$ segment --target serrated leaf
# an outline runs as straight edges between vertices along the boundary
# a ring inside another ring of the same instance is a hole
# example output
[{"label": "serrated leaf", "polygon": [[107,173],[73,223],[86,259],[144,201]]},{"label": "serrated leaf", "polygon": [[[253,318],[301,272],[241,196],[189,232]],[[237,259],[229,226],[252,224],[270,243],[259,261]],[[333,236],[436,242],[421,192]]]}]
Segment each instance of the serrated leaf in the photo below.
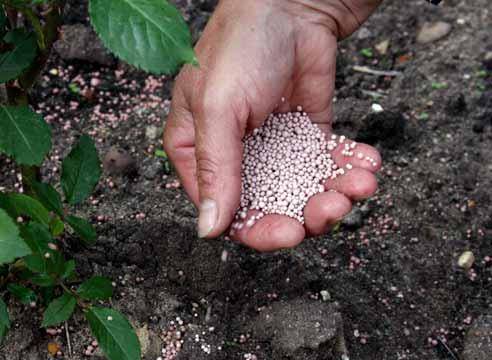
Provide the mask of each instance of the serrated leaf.
[{"label": "serrated leaf", "polygon": [[14,158],[18,164],[33,165],[40,165],[45,157],[51,149],[51,130],[40,115],[34,112],[27,106],[8,106],[0,105],[0,132],[3,136],[0,136],[0,151]]},{"label": "serrated leaf", "polygon": [[42,224],[49,226],[50,219],[48,210],[37,200],[27,195],[19,193],[12,193],[8,194],[0,193],[0,207],[6,210],[12,218],[16,218],[20,216],[28,216],[33,220]]},{"label": "serrated leaf", "polygon": [[91,23],[107,48],[125,61],[139,68],[158,74],[175,72],[184,63],[198,63],[193,50],[190,32],[180,12],[166,0],[90,0],[89,9]]},{"label": "serrated leaf", "polygon": [[112,282],[108,279],[104,277],[98,276],[94,276],[81,284],[77,291],[80,296],[85,299],[90,300],[105,300],[113,296],[113,289]]},{"label": "serrated leaf", "polygon": [[43,317],[42,326],[44,327],[48,327],[56,325],[64,321],[68,320],[73,313],[76,305],[76,301],[75,297],[69,294],[65,293],[62,296],[52,301],[48,306],[44,313]]},{"label": "serrated leaf", "polygon": [[97,238],[97,234],[93,226],[89,222],[84,219],[73,216],[66,216],[66,220],[75,232],[79,235],[86,245],[90,246],[94,244]]},{"label": "serrated leaf", "polygon": [[28,255],[32,252],[23,239],[19,235],[19,230],[8,214],[2,209],[0,209],[0,265],[11,262],[17,258]]},{"label": "serrated leaf", "polygon": [[77,204],[88,198],[99,180],[101,173],[100,161],[94,143],[90,137],[83,135],[77,144],[63,161],[62,166],[61,183],[67,201],[72,204]]},{"label": "serrated leaf", "polygon": [[9,32],[4,36],[3,41],[8,44],[11,44],[15,48],[0,55],[0,83],[4,83],[8,81],[16,78],[26,70],[36,57],[37,47],[36,36],[32,33],[26,33],[24,30],[16,29]]},{"label": "serrated leaf", "polygon": [[15,284],[8,284],[7,286],[7,290],[22,303],[28,305],[37,300],[37,296],[36,295],[32,290],[25,287],[21,285]]},{"label": "serrated leaf", "polygon": [[24,260],[29,270],[40,274],[28,280],[40,286],[46,286],[53,283],[53,279],[60,277],[63,273],[65,266],[65,261],[63,256],[60,251],[50,248],[49,244],[54,242],[48,229],[40,224],[31,222],[21,228],[21,233],[26,242],[31,249],[33,254],[25,257]]},{"label": "serrated leaf", "polygon": [[[47,278],[53,279],[62,276],[65,266],[65,262],[61,253],[57,251],[51,251],[44,254],[40,254],[38,253],[29,255],[24,257],[24,261],[28,269],[35,273],[40,273],[34,277],[37,279],[33,281],[37,283],[42,282],[44,286],[53,282]],[[49,254],[49,258],[45,257]],[[33,278],[30,279],[32,282]],[[39,279],[39,274],[41,277]]]},{"label": "serrated leaf", "polygon": [[88,321],[93,335],[97,340],[100,347],[105,355],[111,360],[139,360],[141,356],[140,344],[134,330],[128,320],[121,314],[117,311],[113,309],[97,307],[92,307],[84,314]]},{"label": "serrated leaf", "polygon": [[28,269],[33,272],[38,274],[33,275],[29,280],[37,285],[46,286],[55,283],[53,282],[64,274],[65,264],[64,256],[59,251],[51,250],[43,254],[33,254],[24,258],[24,261]]},{"label": "serrated leaf", "polygon": [[1,344],[7,332],[10,327],[10,321],[7,307],[4,301],[0,298],[0,344]]},{"label": "serrated leaf", "polygon": [[60,195],[51,185],[35,181],[31,184],[36,196],[39,200],[48,210],[52,211],[61,216],[63,215],[63,211],[61,199]]}]

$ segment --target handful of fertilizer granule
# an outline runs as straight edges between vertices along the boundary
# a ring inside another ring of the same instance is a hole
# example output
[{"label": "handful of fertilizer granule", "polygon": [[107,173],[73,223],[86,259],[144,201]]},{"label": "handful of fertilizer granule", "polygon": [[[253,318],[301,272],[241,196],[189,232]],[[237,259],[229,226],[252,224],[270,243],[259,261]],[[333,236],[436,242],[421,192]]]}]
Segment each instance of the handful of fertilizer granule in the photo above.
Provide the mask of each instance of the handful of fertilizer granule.
[{"label": "handful of fertilizer granule", "polygon": [[[242,167],[242,187],[240,203],[240,207],[236,215],[236,219],[232,226],[232,231],[238,230],[245,226],[249,227],[266,214],[279,214],[289,216],[304,224],[303,210],[308,201],[312,196],[325,191],[324,184],[328,179],[333,179],[353,168],[349,162],[344,168],[339,168],[330,153],[339,146],[343,146],[342,155],[349,157],[353,156],[357,143],[350,141],[346,141],[346,137],[333,135],[328,141],[325,135],[316,124],[312,123],[307,114],[298,106],[298,111],[294,112],[278,114],[271,114],[261,127],[256,129],[244,138],[244,151]],[[248,210],[256,210],[256,214],[246,220],[248,216]],[[359,152],[358,157],[363,156]]]}]

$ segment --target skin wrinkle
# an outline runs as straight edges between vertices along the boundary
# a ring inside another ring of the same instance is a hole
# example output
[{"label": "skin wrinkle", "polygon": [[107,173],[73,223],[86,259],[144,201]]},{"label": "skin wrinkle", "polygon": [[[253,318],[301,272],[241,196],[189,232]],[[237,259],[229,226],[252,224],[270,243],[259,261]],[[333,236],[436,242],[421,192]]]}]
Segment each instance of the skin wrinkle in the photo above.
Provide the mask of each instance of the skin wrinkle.
[{"label": "skin wrinkle", "polygon": [[[350,35],[361,26],[361,25],[377,7],[383,0],[360,0],[355,2],[351,0],[290,0],[290,2],[298,5],[307,9],[311,14],[307,16],[307,20],[323,25],[327,28],[340,40],[344,39]],[[289,12],[289,5],[286,7]]]},{"label": "skin wrinkle", "polygon": [[328,6],[319,1],[309,0],[291,0],[291,4],[297,4],[293,10],[290,6],[286,6],[285,9],[288,13],[296,17],[300,17],[302,21],[306,21],[323,26],[331,33],[335,35],[339,39],[343,38],[341,22],[340,24],[339,20],[342,14],[336,7]]},{"label": "skin wrinkle", "polygon": [[339,0],[349,11],[355,19],[359,28],[362,24],[362,23],[358,18],[356,14],[352,9],[351,7],[346,4],[344,0]]}]

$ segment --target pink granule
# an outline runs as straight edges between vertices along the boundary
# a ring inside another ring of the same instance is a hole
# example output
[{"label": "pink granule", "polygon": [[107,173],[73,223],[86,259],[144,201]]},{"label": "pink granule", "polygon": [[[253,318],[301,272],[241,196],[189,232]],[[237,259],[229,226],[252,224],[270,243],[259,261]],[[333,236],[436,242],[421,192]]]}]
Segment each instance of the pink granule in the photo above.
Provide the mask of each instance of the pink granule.
[{"label": "pink granule", "polygon": [[[344,168],[339,168],[329,153],[342,143],[344,147],[342,154],[349,157],[354,155],[356,143],[349,141],[345,142],[345,137],[333,135],[329,141],[316,124],[312,123],[307,114],[298,106],[298,111],[294,112],[270,115],[263,125],[244,138],[244,151],[242,167],[242,189],[239,209],[232,229],[237,230],[245,226],[249,227],[266,214],[279,214],[288,216],[304,223],[303,211],[309,199],[313,196],[324,191],[324,182],[329,179],[333,179],[351,169],[351,163]],[[248,210],[257,210],[257,214],[246,220]]]}]

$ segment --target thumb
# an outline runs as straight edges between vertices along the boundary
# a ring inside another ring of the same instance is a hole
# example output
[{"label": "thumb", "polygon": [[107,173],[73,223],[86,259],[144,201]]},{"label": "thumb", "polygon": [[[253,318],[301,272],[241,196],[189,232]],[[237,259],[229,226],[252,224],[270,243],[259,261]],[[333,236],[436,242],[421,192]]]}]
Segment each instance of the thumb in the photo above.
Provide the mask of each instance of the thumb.
[{"label": "thumb", "polygon": [[[199,190],[199,209],[198,236],[210,238],[217,237],[227,229],[233,220],[236,211],[239,205],[241,188],[241,168],[243,148],[242,140],[245,130],[247,115],[247,109],[241,112],[243,116],[233,109],[232,102],[226,103],[217,95],[211,100],[203,100],[194,113],[195,125],[195,139],[196,173]],[[232,99],[228,95],[227,99]]]}]

